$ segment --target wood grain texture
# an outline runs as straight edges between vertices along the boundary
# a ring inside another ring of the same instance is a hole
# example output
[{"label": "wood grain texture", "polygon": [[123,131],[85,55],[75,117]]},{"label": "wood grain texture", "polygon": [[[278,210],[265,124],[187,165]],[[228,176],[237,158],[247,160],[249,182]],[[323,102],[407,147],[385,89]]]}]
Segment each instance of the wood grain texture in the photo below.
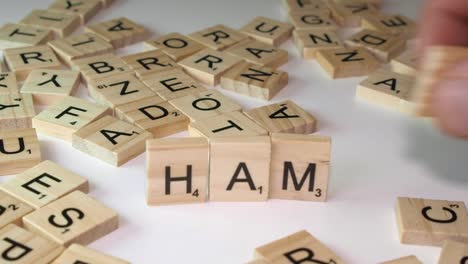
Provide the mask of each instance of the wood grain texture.
[{"label": "wood grain texture", "polygon": [[250,39],[246,39],[226,49],[225,52],[245,60],[246,61],[257,65],[270,67],[275,69],[287,63],[289,59],[288,51],[281,49],[275,47],[275,46],[268,44],[255,40]]},{"label": "wood grain texture", "polygon": [[290,38],[292,33],[293,27],[291,24],[268,18],[264,17],[258,16],[250,22],[240,29],[241,32],[259,41],[276,47],[280,45]]},{"label": "wood grain texture", "polygon": [[80,17],[74,14],[61,12],[56,10],[42,10],[34,9],[25,17],[20,21],[20,24],[30,25],[53,31],[55,35],[62,38],[69,35],[75,31],[80,25]]},{"label": "wood grain texture", "polygon": [[83,80],[88,83],[112,76],[126,74],[133,74],[134,72],[121,58],[115,55],[111,54],[103,54],[73,61],[73,69],[78,70],[81,72]]},{"label": "wood grain texture", "polygon": [[462,243],[451,241],[445,241],[442,250],[441,255],[439,259],[438,264],[448,264],[452,263],[459,264],[457,263],[463,264],[467,262],[468,260],[468,244],[466,243]]},{"label": "wood grain texture", "polygon": [[36,115],[33,102],[32,96],[27,94],[4,94],[0,96],[0,130],[5,130],[27,128],[32,128],[32,118]]},{"label": "wood grain texture", "polygon": [[83,2],[72,2],[65,0],[56,0],[50,4],[48,8],[50,10],[54,10],[62,13],[78,15],[80,18],[81,24],[83,25],[86,23],[99,12],[101,8],[101,4],[102,4],[100,0],[87,0]]},{"label": "wood grain texture", "polygon": [[403,38],[408,39],[414,38],[417,32],[417,26],[416,22],[409,18],[405,16],[401,15],[386,15],[378,14],[380,15],[375,15],[363,17],[361,25],[362,28],[367,29],[384,32],[390,34],[397,35]]},{"label": "wood grain texture", "polygon": [[22,227],[22,217],[28,214],[34,210],[33,208],[29,206],[25,203],[20,200],[13,197],[2,191],[0,191],[0,209],[1,213],[0,218],[0,229],[10,224],[14,224]]},{"label": "wood grain texture", "polygon": [[81,245],[77,244],[73,244],[61,254],[58,258],[54,260],[51,264],[68,264],[75,263],[73,264],[86,263],[109,264],[129,264],[131,263],[122,259],[112,256],[103,253],[93,249],[85,247]]},{"label": "wood grain texture", "polygon": [[34,25],[27,25],[8,23],[3,25],[0,29],[0,50],[3,50],[13,48],[17,48],[31,46],[35,46],[43,44],[52,39],[53,35],[51,30],[33,26]]},{"label": "wood grain texture", "polygon": [[283,0],[283,4],[285,8],[288,12],[301,11],[311,11],[323,13],[330,15],[330,11],[326,1],[322,0],[307,0],[303,1],[293,0]]},{"label": "wood grain texture", "polygon": [[188,37],[211,49],[216,50],[223,50],[249,37],[248,36],[236,30],[223,25],[218,24],[214,26],[206,28],[196,32],[189,34]]},{"label": "wood grain texture", "polygon": [[20,173],[36,165],[41,162],[41,152],[38,138],[35,129],[20,129],[14,130],[0,131],[0,176]]},{"label": "wood grain texture", "polygon": [[364,29],[351,36],[348,40],[345,41],[346,44],[351,47],[363,47],[367,49],[382,62],[388,62],[402,53],[406,48],[406,40],[398,36],[393,35],[377,31],[370,30]]},{"label": "wood grain texture", "polygon": [[347,0],[345,1],[329,1],[328,6],[330,9],[332,17],[337,21],[338,25],[345,27],[360,27],[362,18],[368,16],[372,16],[378,14],[378,10],[376,9],[375,5],[368,1],[362,0]]},{"label": "wood grain texture", "polygon": [[161,50],[173,60],[175,61],[179,61],[205,48],[203,45],[191,39],[186,36],[179,33],[169,33],[158,38],[144,41],[146,48],[150,50],[155,49]]},{"label": "wood grain texture", "polygon": [[310,29],[306,29],[302,30],[295,30],[293,33],[295,43],[300,55],[306,59],[315,59],[318,51],[324,49],[331,49],[344,47],[344,45],[340,38],[336,32],[332,30]]},{"label": "wood grain texture", "polygon": [[129,55],[122,58],[125,62],[131,69],[135,71],[136,75],[141,78],[146,75],[152,74],[165,71],[170,70],[178,65],[167,55],[163,51],[159,50],[148,51]]},{"label": "wood grain texture", "polygon": [[296,30],[309,29],[331,30],[334,31],[338,29],[337,25],[332,18],[330,18],[328,14],[319,11],[319,12],[312,10],[301,10],[299,11],[294,11],[289,14],[289,19],[295,28]]},{"label": "wood grain texture", "polygon": [[144,40],[148,37],[149,33],[145,27],[134,22],[129,19],[124,17],[120,17],[115,19],[91,25],[85,27],[85,32],[90,32],[95,34],[99,36],[107,41],[112,44],[114,48],[121,48]]},{"label": "wood grain texture", "polygon": [[422,264],[422,262],[415,256],[406,256],[408,257],[404,257],[397,259],[393,260],[384,262],[380,264]]}]

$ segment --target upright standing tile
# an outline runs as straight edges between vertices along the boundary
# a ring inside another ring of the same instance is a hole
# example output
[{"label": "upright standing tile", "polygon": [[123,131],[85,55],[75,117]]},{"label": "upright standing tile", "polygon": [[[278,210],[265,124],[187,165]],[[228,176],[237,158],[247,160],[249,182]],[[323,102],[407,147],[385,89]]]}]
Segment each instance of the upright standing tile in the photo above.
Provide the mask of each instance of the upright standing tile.
[{"label": "upright standing tile", "polygon": [[150,51],[129,55],[122,58],[129,67],[135,71],[137,76],[142,77],[149,74],[152,74],[172,69],[177,66],[175,62],[167,55],[163,51],[159,50]]},{"label": "upright standing tile", "polygon": [[286,50],[280,49],[268,44],[251,39],[247,39],[236,44],[225,50],[225,52],[238,57],[247,61],[248,62],[267,67],[276,68],[288,62],[288,53]]},{"label": "upright standing tile", "polygon": [[170,103],[180,110],[186,115],[193,121],[200,120],[230,112],[243,110],[241,106],[219,92],[214,90],[209,90],[203,92],[185,96],[185,97],[178,98],[170,101]]},{"label": "upright standing tile", "polygon": [[120,166],[144,152],[146,140],[152,138],[152,134],[138,127],[110,116],[106,116],[78,130],[73,136],[72,143],[73,147],[89,155],[101,160],[114,166]]},{"label": "upright standing tile", "polygon": [[353,47],[363,47],[368,49],[372,53],[379,59],[384,62],[388,62],[392,59],[399,55],[405,50],[406,46],[406,40],[398,36],[388,34],[381,32],[364,29],[350,37],[346,42],[347,45]]},{"label": "upright standing tile", "polygon": [[209,85],[214,86],[218,85],[222,74],[234,66],[242,61],[242,59],[222,52],[209,49],[205,49],[179,62],[179,64],[183,67],[195,78],[199,81],[205,84]]},{"label": "upright standing tile", "polygon": [[315,117],[290,100],[287,100],[282,102],[268,105],[247,111],[245,114],[265,128],[271,133],[288,133],[307,134],[315,132],[317,127],[317,121]]},{"label": "upright standing tile", "polygon": [[283,2],[286,8],[289,12],[300,11],[308,10],[328,14],[330,13],[327,2],[323,0],[283,0]]},{"label": "upright standing tile", "polygon": [[73,68],[80,71],[84,80],[87,82],[97,81],[97,80],[117,75],[128,74],[134,73],[128,65],[119,57],[115,55],[111,54],[105,54],[73,61],[74,65]]},{"label": "upright standing tile", "polygon": [[286,23],[264,17],[256,17],[256,18],[243,27],[240,31],[257,40],[274,46],[278,46],[290,38],[293,28],[291,24]]},{"label": "upright standing tile", "polygon": [[41,162],[41,152],[38,138],[35,129],[22,129],[16,130],[0,131],[0,175],[7,175],[20,173],[36,165]]},{"label": "upright standing tile", "polygon": [[436,200],[431,200],[412,198],[404,198],[400,197],[397,201],[396,208],[396,212],[400,236],[401,243],[405,244],[428,245],[437,246],[441,247],[445,240],[451,240],[461,242],[468,243],[468,215],[464,202]]},{"label": "upright standing tile", "polygon": [[17,80],[16,81],[16,76],[14,73],[8,72],[4,72],[6,73],[0,73],[0,95],[13,94],[17,94],[20,92]]},{"label": "upright standing tile", "polygon": [[188,35],[190,38],[211,49],[216,50],[223,50],[249,37],[244,34],[238,31],[223,25],[217,25],[192,33]]},{"label": "upright standing tile", "polygon": [[311,29],[330,30],[334,31],[338,29],[338,27],[334,21],[326,14],[321,12],[311,11],[299,11],[290,13],[289,16],[291,22],[294,26],[296,30],[307,29]]},{"label": "upright standing tile", "polygon": [[377,15],[378,11],[374,4],[366,0],[348,0],[340,2],[333,1],[329,1],[328,5],[331,11],[332,16],[337,22],[340,26],[357,27],[361,26],[361,21],[363,17]]},{"label": "upright standing tile", "polygon": [[108,108],[79,98],[69,96],[49,107],[33,118],[33,127],[37,129],[39,133],[41,133],[67,141],[71,142],[73,133],[74,133],[79,129],[93,121],[109,113]]},{"label": "upright standing tile", "polygon": [[101,7],[101,3],[100,0],[56,0],[47,8],[50,10],[54,10],[65,13],[74,14],[78,15],[81,20],[81,24],[83,25],[88,22],[91,18],[97,14]]},{"label": "upright standing tile", "polygon": [[0,28],[0,50],[3,50],[11,48],[17,48],[31,46],[35,46],[39,45],[44,44],[52,38],[52,31],[31,25],[27,25],[7,23]]},{"label": "upright standing tile", "polygon": [[21,226],[22,224],[22,217],[28,214],[34,210],[34,209],[23,202],[13,197],[2,191],[0,191],[0,229],[3,228],[9,224],[13,224]]},{"label": "upright standing tile", "polygon": [[312,29],[306,29],[304,30],[295,30],[293,34],[296,46],[301,56],[307,59],[315,59],[318,51],[324,49],[332,49],[344,47],[343,43],[340,39],[338,35],[335,31],[328,30]]},{"label": "upright standing tile", "polygon": [[37,69],[61,69],[61,64],[60,62],[51,48],[45,45],[43,46],[39,46],[18,48],[5,50],[4,53],[5,62],[6,62],[11,72],[14,72],[18,81],[24,81],[28,75],[32,70]]},{"label": "upright standing tile", "polygon": [[67,194],[77,190],[87,193],[89,188],[87,179],[67,169],[66,169],[51,161],[43,161],[43,162],[25,171],[14,178],[0,185],[0,189],[23,202],[36,209],[40,208],[54,201]]},{"label": "upright standing tile", "polygon": [[209,145],[207,139],[203,138],[169,138],[165,139],[156,139],[147,141],[147,205],[162,205],[188,203],[205,202],[207,197],[207,189],[209,170]]},{"label": "upright standing tile", "polygon": [[328,49],[317,51],[317,61],[332,79],[363,76],[369,74],[375,70],[380,66],[379,62],[370,52],[363,48],[338,48],[334,49]]},{"label": "upright standing tile", "polygon": [[162,51],[170,57],[173,61],[178,61],[187,57],[205,48],[204,46],[182,34],[178,33],[170,33],[155,39],[145,41],[145,44],[148,49],[157,49]]},{"label": "upright standing tile", "polygon": [[25,128],[32,128],[32,119],[35,115],[35,111],[31,95],[9,94],[0,95],[0,130],[16,129]]},{"label": "upright standing tile", "polygon": [[414,76],[416,75],[417,71],[418,64],[421,58],[420,54],[416,50],[415,48],[409,47],[409,48],[398,56],[392,59],[390,63],[390,64],[392,71],[402,74]]},{"label": "upright standing tile", "polygon": [[367,16],[362,19],[362,25],[361,25],[364,29],[368,29],[372,30],[379,31],[400,36],[407,39],[414,37],[417,32],[417,25],[414,21],[407,17],[400,15],[375,15],[373,16]]},{"label": "upright standing tile", "polygon": [[397,259],[389,261],[387,261],[379,264],[424,264],[415,256],[406,256],[408,257],[404,257]]},{"label": "upright standing tile", "polygon": [[287,85],[289,80],[288,73],[270,68],[271,67],[264,67],[249,63],[242,63],[235,66],[227,72],[221,77],[221,87],[225,89],[256,98],[264,100],[269,100],[274,97],[277,93]]},{"label": "upright standing tile", "polygon": [[60,255],[64,248],[58,244],[26,230],[15,225],[12,224],[0,229],[0,262],[5,263],[37,264],[47,264]]},{"label": "upright standing tile", "polygon": [[271,152],[271,147],[270,138],[266,136],[259,136],[255,137],[214,138],[210,142],[210,201],[265,201],[268,199]]},{"label": "upright standing tile", "polygon": [[32,94],[35,105],[51,105],[61,100],[67,96],[70,96],[74,94],[80,85],[80,74],[78,71],[62,70],[33,70],[28,76],[22,87],[21,93],[26,94]]},{"label": "upright standing tile", "polygon": [[90,32],[98,35],[110,43],[116,48],[121,48],[125,46],[133,44],[144,40],[149,34],[145,27],[134,22],[126,18],[123,17],[115,19],[109,21],[103,22],[88,26],[85,28],[86,32]]},{"label": "upright standing tile", "polygon": [[32,10],[28,15],[20,21],[20,24],[30,25],[40,27],[45,29],[52,30],[57,36],[62,37],[68,36],[80,26],[80,17],[74,14],[66,13],[58,11],[52,10]]},{"label": "upright standing tile", "polygon": [[62,245],[67,246],[74,243],[83,244],[88,244],[110,233],[118,228],[118,217],[115,211],[103,205],[89,196],[79,191],[75,191],[39,209],[23,218],[25,227],[30,230]]},{"label": "upright standing tile", "polygon": [[58,258],[54,260],[51,264],[69,264],[73,263],[74,264],[88,263],[111,264],[130,264],[130,262],[117,258],[77,244],[73,244],[61,254]]},{"label": "upright standing tile", "polygon": [[439,264],[451,264],[449,263],[459,264],[457,263],[463,264],[468,263],[468,245],[466,242],[465,244],[451,241],[445,241],[443,246],[441,255],[439,259]]},{"label": "upright standing tile", "polygon": [[271,264],[298,263],[307,261],[313,263],[330,263],[343,264],[344,262],[333,252],[327,247],[309,233],[306,231],[301,231],[293,234],[260,247],[255,250],[255,256],[259,259],[264,260]]}]

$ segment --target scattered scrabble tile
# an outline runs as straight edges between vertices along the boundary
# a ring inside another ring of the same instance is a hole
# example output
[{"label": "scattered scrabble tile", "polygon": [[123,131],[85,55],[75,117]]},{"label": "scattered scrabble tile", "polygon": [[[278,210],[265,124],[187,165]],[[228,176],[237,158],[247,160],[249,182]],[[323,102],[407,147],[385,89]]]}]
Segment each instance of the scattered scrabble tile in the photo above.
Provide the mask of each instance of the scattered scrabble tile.
[{"label": "scattered scrabble tile", "polygon": [[406,46],[406,40],[397,36],[376,31],[364,29],[350,37],[346,42],[347,45],[353,47],[363,47],[368,49],[372,53],[379,59],[384,62],[388,62],[392,59],[399,55],[405,50]]},{"label": "scattered scrabble tile", "polygon": [[390,63],[390,64],[392,71],[402,74],[414,76],[416,75],[418,63],[420,60],[420,56],[416,50],[410,47],[405,51],[398,56],[392,59]]},{"label": "scattered scrabble tile", "polygon": [[307,135],[285,134],[275,134],[271,136],[272,145],[271,162],[270,191],[270,198],[277,199],[316,201],[325,202],[327,197],[328,182],[330,166],[331,146],[331,139],[327,137]]},{"label": "scattered scrabble tile", "polygon": [[78,71],[62,70],[33,70],[28,76],[22,87],[21,93],[26,94],[32,94],[35,105],[49,105],[53,104],[67,96],[73,95],[80,85],[80,74]]},{"label": "scattered scrabble tile", "polygon": [[113,0],[100,0],[101,4],[102,2],[103,7],[108,7],[115,1]]},{"label": "scattered scrabble tile", "polygon": [[221,86],[222,88],[263,100],[269,100],[274,97],[277,93],[287,85],[289,80],[288,73],[270,68],[271,67],[264,67],[249,63],[242,63],[235,66],[227,72],[221,77]]},{"label": "scattered scrabble tile", "polygon": [[274,46],[278,46],[286,41],[292,34],[293,26],[290,24],[264,17],[257,17],[252,21],[250,22],[241,29],[241,33],[242,32],[253,38],[257,40]]},{"label": "scattered scrabble tile", "polygon": [[88,22],[91,18],[97,14],[101,7],[101,3],[100,0],[56,0],[47,8],[50,10],[54,10],[65,13],[74,14],[79,16],[83,25]]},{"label": "scattered scrabble tile", "polygon": [[152,74],[172,69],[176,66],[175,62],[167,55],[163,51],[159,50],[150,51],[129,55],[122,58],[129,67],[135,71],[137,76],[141,78],[145,75]]},{"label": "scattered scrabble tile", "polygon": [[266,136],[259,136],[255,137],[215,138],[210,140],[210,191],[209,193],[211,201],[264,201],[268,200],[271,151],[271,147],[270,138]]},{"label": "scattered scrabble tile", "polygon": [[9,224],[22,225],[22,217],[28,214],[34,210],[34,209],[26,204],[0,190],[0,229],[3,228]]},{"label": "scattered scrabble tile", "polygon": [[324,49],[333,49],[337,48],[344,47],[343,43],[335,31],[315,29],[307,29],[305,30],[295,30],[293,34],[294,36],[295,43],[300,55],[304,58],[309,59],[315,59],[317,51]]},{"label": "scattered scrabble tile", "polygon": [[78,244],[73,244],[67,249],[55,260],[50,264],[72,264],[70,263],[77,264],[90,263],[109,264],[130,264],[130,262],[105,254],[89,248],[87,248]]},{"label": "scattered scrabble tile", "polygon": [[288,236],[263,246],[259,247],[255,250],[255,256],[259,259],[264,260],[271,264],[294,263],[305,263],[306,261],[312,263],[327,263],[342,264],[344,263],[336,254],[306,231],[301,231]]},{"label": "scattered scrabble tile", "polygon": [[26,230],[15,225],[12,224],[0,229],[0,252],[2,253],[0,256],[0,262],[5,263],[37,264],[45,264],[49,263],[61,254],[64,248],[58,244]]},{"label": "scattered scrabble tile", "polygon": [[41,162],[41,152],[39,143],[35,129],[21,129],[17,130],[0,131],[0,175],[7,175],[20,173],[36,165]]},{"label": "scattered scrabble tile", "polygon": [[64,38],[51,41],[48,43],[49,45],[61,59],[64,63],[71,67],[72,67],[75,60],[81,59],[113,52],[113,46],[109,43],[96,35],[89,33],[83,33],[74,35]]},{"label": "scattered scrabble tile", "polygon": [[222,74],[234,66],[242,61],[242,59],[222,52],[209,49],[205,49],[179,62],[179,64],[187,70],[194,78],[203,83],[209,85],[214,86],[218,85]]},{"label": "scattered scrabble tile", "polygon": [[415,256],[408,256],[406,257],[405,257],[397,259],[394,260],[381,263],[382,264],[422,264],[422,262]]},{"label": "scattered scrabble tile", "polygon": [[289,58],[288,52],[285,50],[274,47],[274,46],[250,39],[247,39],[236,44],[225,50],[225,52],[238,57],[247,61],[248,62],[263,66],[267,66],[272,68],[276,68],[288,62]]},{"label": "scattered scrabble tile", "polygon": [[121,48],[125,46],[129,45],[145,40],[148,34],[149,34],[145,27],[134,22],[126,18],[123,17],[115,19],[85,27],[85,32],[90,32],[98,35],[110,43],[116,48]]},{"label": "scattered scrabble tile", "polygon": [[283,2],[286,8],[289,12],[300,11],[308,10],[322,13],[329,14],[330,12],[328,5],[324,0],[283,0]]},{"label": "scattered scrabble tile", "polygon": [[32,128],[32,119],[35,115],[35,111],[31,95],[5,94],[0,96],[0,130],[16,129],[23,128]]},{"label": "scattered scrabble tile", "polygon": [[439,259],[439,264],[451,264],[449,263],[463,264],[468,263],[468,244],[465,243],[465,244],[452,241],[445,241],[443,246],[441,255]]},{"label": "scattered scrabble tile", "polygon": [[412,111],[413,103],[411,99],[411,92],[413,87],[414,79],[413,77],[396,73],[383,69],[379,69],[373,73],[359,84],[356,91],[356,96],[364,100],[390,108],[399,111],[409,113]]},{"label": "scattered scrabble tile", "polygon": [[187,116],[168,102],[166,102],[158,96],[152,96],[141,100],[122,105],[117,106],[115,110],[116,116],[120,119],[130,123],[153,134],[154,138],[159,138],[169,136],[186,130],[190,120]]},{"label": "scattered scrabble tile", "polygon": [[138,127],[110,116],[106,116],[82,128],[73,134],[72,143],[73,147],[89,155],[101,160],[114,166],[120,166],[144,152],[145,148],[145,140],[152,138],[152,134]]},{"label": "scattered scrabble tile", "polygon": [[217,25],[192,33],[188,35],[190,38],[211,49],[216,50],[223,50],[249,37],[248,36],[238,31],[223,25]]},{"label": "scattered scrabble tile", "polygon": [[445,240],[451,240],[461,242],[468,243],[468,215],[464,202],[436,200],[431,200],[412,198],[403,198],[399,197],[397,201],[396,210],[397,219],[400,235],[401,243],[406,244],[441,246]]},{"label": "scattered scrabble tile", "polygon": [[178,33],[170,33],[155,39],[145,41],[146,49],[158,49],[162,51],[170,57],[173,61],[179,61],[205,48],[204,46],[182,34]]},{"label": "scattered scrabble tile", "polygon": [[4,73],[0,73],[0,95],[11,94],[17,94],[20,92],[18,84],[16,79],[16,75],[14,73],[6,72]]},{"label": "scattered scrabble tile", "polygon": [[226,113],[243,110],[241,106],[219,92],[214,90],[209,90],[203,92],[185,96],[170,101],[170,103],[186,115],[193,121],[205,119]]},{"label": "scattered scrabble tile", "polygon": [[189,124],[188,128],[191,136],[203,136],[208,138],[227,137],[241,136],[244,137],[264,135],[268,135],[268,132],[262,127],[242,113],[237,111],[228,113],[203,120],[196,121]]},{"label": "scattered scrabble tile", "polygon": [[16,48],[30,46],[35,46],[39,45],[44,44],[52,38],[52,31],[30,25],[26,25],[7,23],[0,28],[0,50],[3,50],[11,48]]},{"label": "scattered scrabble tile", "polygon": [[313,29],[330,30],[334,31],[338,29],[338,27],[336,24],[327,14],[314,11],[296,11],[298,12],[293,12],[289,14],[290,21],[294,26],[296,30],[307,29]]},{"label": "scattered scrabble tile", "polygon": [[74,69],[81,71],[82,77],[86,82],[90,82],[116,75],[130,74],[135,72],[119,57],[115,55],[111,54],[104,54],[74,61]]},{"label": "scattered scrabble tile", "polygon": [[73,133],[74,133],[79,129],[93,121],[109,113],[108,108],[79,98],[69,96],[52,105],[33,118],[33,127],[37,129],[39,133],[47,135],[71,142]]},{"label": "scattered scrabble tile", "polygon": [[24,18],[20,22],[20,24],[30,25],[40,27],[45,29],[52,30],[57,36],[62,37],[68,36],[80,26],[80,17],[74,14],[66,13],[60,11],[52,10],[33,10]]},{"label": "scattered scrabble tile", "polygon": [[89,196],[79,191],[75,191],[47,205],[24,217],[23,221],[26,228],[40,235],[65,246],[75,243],[86,245],[104,236],[118,228],[118,217],[115,211],[103,205]]},{"label": "scattered scrabble tile", "polygon": [[5,62],[6,62],[11,72],[14,72],[18,81],[24,81],[28,75],[32,70],[37,69],[61,69],[61,64],[60,62],[51,48],[45,45],[42,46],[38,46],[18,48],[5,50],[4,53]]},{"label": "scattered scrabble tile", "polygon": [[147,141],[147,201],[148,205],[161,205],[187,203],[205,202],[207,197],[207,189],[209,169],[209,145],[207,139],[201,138],[169,138],[165,139],[156,139]]},{"label": "scattered scrabble tile", "polygon": [[332,79],[364,76],[369,74],[379,67],[379,62],[370,52],[363,48],[340,48],[319,50],[316,57],[317,61]]},{"label": "scattered scrabble tile", "polygon": [[317,121],[315,117],[290,100],[287,100],[282,102],[272,104],[253,109],[249,111],[245,112],[245,114],[265,128],[269,133],[291,133],[304,134],[315,133],[317,126]]},{"label": "scattered scrabble tile", "polygon": [[357,27],[361,26],[361,19],[366,16],[372,16],[377,15],[378,11],[372,3],[367,1],[359,0],[348,0],[343,2],[329,1],[328,5],[331,11],[331,15],[340,26]]},{"label": "scattered scrabble tile", "polygon": [[414,21],[407,17],[400,15],[376,15],[372,16],[367,16],[362,18],[361,28],[368,29],[383,32],[400,36],[407,39],[414,37],[417,31],[417,25]]},{"label": "scattered scrabble tile", "polygon": [[87,193],[89,188],[87,179],[73,172],[66,169],[51,161],[43,161],[43,162],[27,170],[8,181],[0,185],[0,189],[13,197],[20,200],[30,206],[36,209],[40,208],[54,201],[67,194],[77,190]]}]

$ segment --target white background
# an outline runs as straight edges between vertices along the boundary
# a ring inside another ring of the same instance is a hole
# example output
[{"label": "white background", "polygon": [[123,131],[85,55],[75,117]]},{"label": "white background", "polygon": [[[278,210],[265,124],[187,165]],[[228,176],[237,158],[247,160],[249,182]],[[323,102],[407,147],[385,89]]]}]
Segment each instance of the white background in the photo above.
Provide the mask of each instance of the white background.
[{"label": "white background", "polygon": [[[404,196],[468,201],[468,143],[443,136],[429,123],[367,104],[354,98],[356,85],[362,78],[330,81],[316,63],[299,59],[293,44],[290,40],[283,47],[291,52],[291,62],[281,69],[290,72],[290,83],[273,101],[291,99],[318,117],[320,121],[319,134],[333,136],[332,168],[328,203],[318,203],[291,201],[271,201],[259,203],[217,203],[147,208],[145,201],[145,155],[140,156],[120,168],[115,168],[79,152],[66,143],[44,136],[40,136],[44,158],[52,160],[89,178],[91,185],[91,195],[120,213],[121,228],[89,246],[140,264],[169,263],[243,263],[252,258],[253,248],[305,228],[330,247],[348,263],[374,263],[415,253],[424,263],[436,263],[440,252],[438,248],[403,245],[399,243],[394,212],[395,197]],[[92,23],[124,15],[145,25],[158,36],[171,32],[189,33],[219,23],[239,29],[257,15],[285,20],[285,13],[279,0],[169,0],[118,0],[111,8],[101,11]],[[5,1],[0,11],[0,24],[18,21],[34,8],[45,8],[53,1],[25,0]],[[420,12],[422,1],[410,0],[386,0],[384,7],[385,12],[400,13],[416,18]],[[266,103],[225,92],[249,109]],[[141,45],[125,49],[124,53],[141,51]]]}]

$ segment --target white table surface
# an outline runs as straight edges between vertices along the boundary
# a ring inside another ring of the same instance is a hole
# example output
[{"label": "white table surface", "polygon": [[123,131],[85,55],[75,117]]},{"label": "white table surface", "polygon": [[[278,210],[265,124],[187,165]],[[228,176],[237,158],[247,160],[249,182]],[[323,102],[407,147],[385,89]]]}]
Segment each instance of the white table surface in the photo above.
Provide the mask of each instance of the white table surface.
[{"label": "white table surface", "polygon": [[[468,201],[468,143],[443,136],[429,123],[398,113],[379,108],[355,99],[355,86],[362,78],[355,78],[331,81],[316,63],[299,59],[293,43],[289,41],[283,47],[291,52],[291,62],[281,69],[290,72],[290,83],[273,101],[291,99],[318,117],[320,121],[319,134],[333,137],[332,168],[330,178],[329,201],[325,203],[277,200],[259,203],[210,203],[194,205],[147,207],[145,200],[145,155],[141,155],[122,167],[115,168],[73,149],[69,144],[44,136],[40,136],[44,159],[52,160],[89,178],[91,185],[91,195],[120,213],[121,227],[111,234],[91,244],[91,247],[140,264],[169,263],[243,263],[251,259],[254,248],[305,228],[330,247],[348,263],[370,264],[415,253],[424,263],[436,263],[440,252],[439,248],[403,245],[399,243],[394,211],[396,197],[403,196]],[[285,13],[279,0],[169,0],[116,0],[115,4],[99,13],[91,22],[126,16],[149,27],[158,35],[173,32],[189,33],[219,23],[239,28],[256,16],[261,15],[285,20]],[[46,8],[52,0],[14,0],[4,4],[0,11],[0,24],[18,21],[34,8]],[[422,0],[385,0],[385,12],[401,13],[416,18],[420,12]],[[225,92],[248,109],[266,104],[260,101]],[[125,49],[124,53],[142,50],[141,44]],[[83,87],[79,95],[85,95]]]}]

